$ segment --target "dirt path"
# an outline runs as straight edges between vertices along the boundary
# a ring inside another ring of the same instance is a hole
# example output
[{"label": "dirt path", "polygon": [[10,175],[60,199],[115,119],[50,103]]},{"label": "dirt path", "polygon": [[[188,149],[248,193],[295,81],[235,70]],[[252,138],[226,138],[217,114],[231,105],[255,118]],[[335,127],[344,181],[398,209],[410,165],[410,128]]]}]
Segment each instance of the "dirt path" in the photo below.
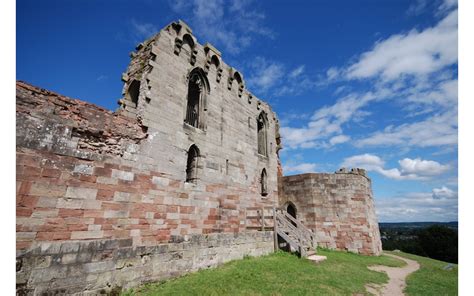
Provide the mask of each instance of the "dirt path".
[{"label": "dirt path", "polygon": [[397,296],[406,295],[402,292],[406,286],[405,278],[411,273],[414,272],[420,268],[420,264],[416,261],[397,256],[390,254],[385,254],[385,255],[398,259],[405,261],[407,265],[403,267],[390,267],[379,265],[367,267],[371,270],[381,272],[386,272],[389,278],[389,283],[381,285],[371,284],[365,285],[368,292],[374,295],[381,296]]}]

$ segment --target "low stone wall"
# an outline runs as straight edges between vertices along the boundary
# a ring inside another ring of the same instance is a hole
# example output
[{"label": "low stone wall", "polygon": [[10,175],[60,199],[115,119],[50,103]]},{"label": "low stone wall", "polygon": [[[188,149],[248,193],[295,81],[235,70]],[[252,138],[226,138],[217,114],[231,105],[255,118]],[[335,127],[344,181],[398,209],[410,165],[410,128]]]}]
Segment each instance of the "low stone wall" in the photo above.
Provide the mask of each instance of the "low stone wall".
[{"label": "low stone wall", "polygon": [[149,246],[134,246],[131,238],[121,239],[56,242],[41,242],[28,251],[18,251],[16,268],[17,272],[17,295],[54,295],[75,294],[88,295],[109,294],[144,283],[154,281],[160,281],[202,269],[213,267],[234,259],[241,259],[245,256],[258,256],[273,253],[273,232],[246,232],[244,233],[225,233],[174,237],[173,242]]},{"label": "low stone wall", "polygon": [[339,171],[335,174],[322,173],[318,174],[306,174],[284,177],[280,178],[280,205],[285,206],[291,203],[296,207],[298,219],[315,232],[319,246],[334,249],[344,250],[367,255],[379,255],[382,250],[380,235],[372,194],[371,182],[363,170],[355,169],[351,171]]}]

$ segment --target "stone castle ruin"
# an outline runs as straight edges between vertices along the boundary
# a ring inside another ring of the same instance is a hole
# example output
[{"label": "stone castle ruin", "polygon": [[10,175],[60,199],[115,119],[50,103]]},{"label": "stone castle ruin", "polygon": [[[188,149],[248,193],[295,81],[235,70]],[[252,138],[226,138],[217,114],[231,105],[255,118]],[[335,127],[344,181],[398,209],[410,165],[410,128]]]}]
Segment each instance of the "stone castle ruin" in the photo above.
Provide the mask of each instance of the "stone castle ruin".
[{"label": "stone castle ruin", "polygon": [[17,81],[17,265],[17,293],[21,295],[88,294],[108,293],[118,288],[127,288],[151,281],[159,281],[240,258],[268,254],[282,246],[309,257],[315,245],[369,255],[380,255],[381,243],[372,197],[371,182],[362,169],[341,170],[333,174],[306,174],[283,177],[278,154],[282,147],[277,116],[268,105],[246,90],[243,74],[222,61],[220,52],[210,44],[200,45],[185,22],[179,21],[170,24],[155,36],[138,45],[122,78],[124,85],[119,109],[114,112]]}]

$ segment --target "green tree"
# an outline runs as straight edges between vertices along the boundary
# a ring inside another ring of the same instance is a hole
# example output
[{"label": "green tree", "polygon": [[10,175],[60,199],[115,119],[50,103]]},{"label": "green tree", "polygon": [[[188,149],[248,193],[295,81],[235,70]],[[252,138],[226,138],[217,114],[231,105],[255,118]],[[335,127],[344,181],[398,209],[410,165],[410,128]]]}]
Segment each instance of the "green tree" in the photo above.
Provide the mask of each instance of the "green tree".
[{"label": "green tree", "polygon": [[418,234],[419,243],[426,254],[431,258],[453,263],[458,263],[458,236],[457,232],[445,226],[439,225],[433,225],[420,231]]}]

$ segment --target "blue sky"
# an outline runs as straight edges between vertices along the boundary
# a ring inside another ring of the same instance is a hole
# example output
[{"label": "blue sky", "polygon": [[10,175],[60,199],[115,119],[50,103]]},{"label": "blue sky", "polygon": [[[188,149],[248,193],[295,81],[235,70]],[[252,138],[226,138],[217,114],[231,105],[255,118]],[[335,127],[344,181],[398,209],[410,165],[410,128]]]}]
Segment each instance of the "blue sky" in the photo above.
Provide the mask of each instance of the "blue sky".
[{"label": "blue sky", "polygon": [[189,24],[200,43],[211,42],[222,52],[224,61],[242,72],[247,86],[258,97],[270,103],[279,116],[284,147],[280,154],[286,175],[308,172],[333,172],[341,167],[362,167],[367,169],[372,180],[378,215],[381,222],[408,221],[456,221],[458,200],[457,162],[458,38],[457,2],[452,0],[318,1],[232,1],[214,0],[160,1],[85,1],[41,1],[17,0],[17,79],[114,110],[121,95],[122,83],[120,78],[129,61],[129,54],[136,45],[174,20],[182,19]]}]

